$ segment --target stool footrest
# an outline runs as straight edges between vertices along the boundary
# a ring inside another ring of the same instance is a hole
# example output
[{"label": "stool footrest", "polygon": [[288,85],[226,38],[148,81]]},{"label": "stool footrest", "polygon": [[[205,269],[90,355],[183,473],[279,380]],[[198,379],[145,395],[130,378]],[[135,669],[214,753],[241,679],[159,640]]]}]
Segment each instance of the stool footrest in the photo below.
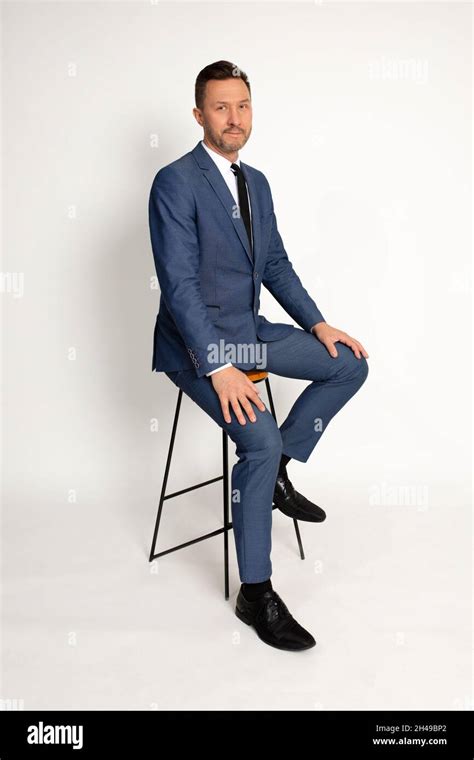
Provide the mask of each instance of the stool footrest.
[{"label": "stool footrest", "polygon": [[165,496],[163,497],[163,501],[193,490],[200,488],[209,484],[223,480],[223,475],[217,477],[199,484],[195,485],[189,487]]},{"label": "stool footrest", "polygon": [[[164,555],[181,549],[196,543],[214,536],[219,535],[227,529],[223,527],[211,532],[189,541],[168,549],[155,554],[150,558],[150,561],[154,559]],[[233,524],[229,524],[227,530],[231,529],[232,525]]]},{"label": "stool footrest", "polygon": [[[152,561],[157,558],[181,549],[206,539],[222,534],[225,530],[229,531],[229,530],[233,529],[233,523],[232,521],[228,523],[227,528],[223,527],[220,528],[196,538],[173,547],[154,554],[150,557],[149,561]],[[272,510],[276,509],[276,505],[272,504]]]}]

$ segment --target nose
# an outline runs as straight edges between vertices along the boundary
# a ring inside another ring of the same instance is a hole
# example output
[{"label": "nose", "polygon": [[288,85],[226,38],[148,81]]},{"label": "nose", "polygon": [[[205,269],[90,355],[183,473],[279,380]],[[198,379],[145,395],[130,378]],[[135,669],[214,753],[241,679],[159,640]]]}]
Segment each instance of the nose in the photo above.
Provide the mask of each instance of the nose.
[{"label": "nose", "polygon": [[235,127],[236,129],[240,127],[239,126],[241,122],[240,114],[237,108],[233,109],[231,109],[229,116],[228,124],[228,128],[231,129]]}]

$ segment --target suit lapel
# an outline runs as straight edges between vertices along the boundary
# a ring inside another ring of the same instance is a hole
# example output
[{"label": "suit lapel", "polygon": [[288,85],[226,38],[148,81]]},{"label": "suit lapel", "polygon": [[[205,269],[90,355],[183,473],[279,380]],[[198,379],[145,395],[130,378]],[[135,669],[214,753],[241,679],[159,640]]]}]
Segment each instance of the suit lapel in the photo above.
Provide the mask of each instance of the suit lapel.
[{"label": "suit lapel", "polygon": [[251,208],[251,215],[253,239],[253,258],[245,226],[241,217],[235,217],[233,213],[235,209],[235,200],[215,163],[202,146],[200,141],[191,152],[202,171],[205,178],[210,184],[223,206],[242,244],[251,264],[255,266],[260,243],[260,213],[255,184],[247,166],[241,161],[240,165],[248,186]]}]

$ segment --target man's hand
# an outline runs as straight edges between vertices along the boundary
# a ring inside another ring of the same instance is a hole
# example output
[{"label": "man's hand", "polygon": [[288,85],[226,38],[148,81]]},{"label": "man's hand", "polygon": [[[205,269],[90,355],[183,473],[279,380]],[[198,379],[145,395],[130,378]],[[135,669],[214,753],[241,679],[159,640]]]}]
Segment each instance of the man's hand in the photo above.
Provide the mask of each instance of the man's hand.
[{"label": "man's hand", "polygon": [[338,353],[335,346],[335,342],[340,342],[350,347],[358,359],[361,359],[361,354],[368,359],[368,353],[359,341],[340,330],[331,326],[325,322],[319,322],[311,328],[311,332],[323,343],[332,357],[337,357]]},{"label": "man's hand", "polygon": [[231,418],[229,410],[229,402],[233,409],[240,424],[245,425],[246,421],[242,412],[242,408],[246,411],[250,421],[255,422],[256,418],[250,402],[252,400],[261,411],[266,411],[266,407],[260,399],[258,390],[256,388],[254,383],[248,378],[246,374],[237,368],[232,366],[214,373],[210,376],[213,386],[219,397],[224,418],[227,423],[231,423]]}]

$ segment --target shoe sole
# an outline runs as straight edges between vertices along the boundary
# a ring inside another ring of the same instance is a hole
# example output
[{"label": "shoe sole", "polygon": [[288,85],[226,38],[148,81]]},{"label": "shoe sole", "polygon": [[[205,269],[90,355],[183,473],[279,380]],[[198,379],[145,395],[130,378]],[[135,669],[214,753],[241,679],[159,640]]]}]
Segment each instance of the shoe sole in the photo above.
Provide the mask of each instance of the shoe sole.
[{"label": "shoe sole", "polygon": [[236,607],[235,609],[235,613],[238,618],[246,624],[253,627],[257,635],[262,641],[268,645],[281,650],[294,652],[301,651],[305,651],[314,647],[316,643],[310,645],[299,649],[295,649],[290,647],[278,646],[269,642],[260,635],[257,629],[253,626],[251,621]]},{"label": "shoe sole", "polygon": [[320,523],[326,520],[326,515],[321,518],[309,518],[302,516],[297,516],[290,514],[277,504],[276,505],[274,501],[274,506],[280,510],[284,514],[292,519],[296,519],[302,521],[316,523]]}]

